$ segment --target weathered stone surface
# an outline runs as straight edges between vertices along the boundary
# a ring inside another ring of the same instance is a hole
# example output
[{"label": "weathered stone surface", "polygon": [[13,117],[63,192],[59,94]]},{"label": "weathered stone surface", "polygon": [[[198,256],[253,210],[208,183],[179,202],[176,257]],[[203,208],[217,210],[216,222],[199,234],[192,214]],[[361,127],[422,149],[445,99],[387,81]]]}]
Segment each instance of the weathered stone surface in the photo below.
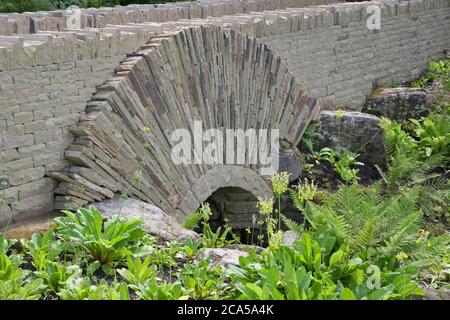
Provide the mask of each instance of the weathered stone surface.
[{"label": "weathered stone surface", "polygon": [[332,111],[322,111],[320,117],[319,134],[320,132],[319,143],[320,147],[345,148],[355,152],[361,156],[357,160],[367,163],[377,164],[383,166],[386,160],[384,151],[382,130],[379,125],[381,119],[373,115],[356,112]]},{"label": "weathered stone surface", "polygon": [[244,256],[248,256],[248,252],[243,251],[235,249],[215,248],[208,248],[203,250],[200,254],[202,259],[206,259],[208,258],[213,261],[210,267],[221,266],[231,266],[229,265],[239,266],[239,257]]},{"label": "weathered stone surface", "polygon": [[294,231],[288,230],[283,233],[283,240],[284,244],[288,246],[292,246],[294,243],[294,242],[298,240],[298,236]]},{"label": "weathered stone surface", "polygon": [[47,216],[43,216],[38,219],[33,219],[24,223],[10,224],[4,234],[7,239],[30,239],[34,233],[41,233],[46,231],[52,228],[56,225],[53,219],[56,216],[51,215]]},{"label": "weathered stone surface", "polygon": [[0,215],[0,227],[6,225],[9,221],[13,223],[18,223],[26,221],[31,220],[38,217],[52,212],[54,207],[54,201],[52,192],[48,192],[38,191],[38,192],[28,197],[21,198],[19,200],[12,202],[6,210],[6,214]]},{"label": "weathered stone surface", "polygon": [[300,154],[297,153],[293,150],[289,149],[284,151],[280,154],[279,163],[279,172],[287,172],[290,174],[289,178],[289,182],[293,182],[299,178],[303,171],[305,163]]},{"label": "weathered stone surface", "polygon": [[416,300],[450,300],[450,290],[446,290],[444,289],[440,291],[431,288],[424,284],[420,284],[424,292],[424,296],[414,296],[413,299]]},{"label": "weathered stone surface", "polygon": [[193,231],[185,229],[172,217],[163,212],[162,210],[150,204],[133,199],[121,200],[111,199],[110,200],[106,200],[94,204],[106,218],[115,215],[120,215],[121,218],[129,220],[138,219],[142,219],[144,222],[144,228],[152,235],[160,237],[164,240],[169,241],[176,240],[182,242],[188,238],[197,239],[199,235]]},{"label": "weathered stone surface", "polygon": [[5,204],[0,208],[0,226],[7,224],[7,223],[11,218],[11,208],[9,205]]},{"label": "weathered stone surface", "polygon": [[427,106],[426,98],[428,94],[426,90],[419,88],[404,88],[401,87],[397,88],[389,88],[377,89],[368,99],[363,109],[363,112],[385,117],[398,121],[403,121],[408,120],[411,118],[417,119],[428,114],[429,110]]}]

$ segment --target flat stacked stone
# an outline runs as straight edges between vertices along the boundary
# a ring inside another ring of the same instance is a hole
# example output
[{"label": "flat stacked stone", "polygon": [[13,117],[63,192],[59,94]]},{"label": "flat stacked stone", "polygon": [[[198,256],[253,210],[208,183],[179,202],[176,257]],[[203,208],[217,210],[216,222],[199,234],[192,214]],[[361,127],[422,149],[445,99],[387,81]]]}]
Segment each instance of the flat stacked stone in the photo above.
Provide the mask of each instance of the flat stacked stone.
[{"label": "flat stacked stone", "polygon": [[[208,195],[215,190],[205,190],[207,182],[197,185],[203,176],[212,170],[215,166],[203,164],[180,166],[173,163],[171,157],[172,144],[170,137],[174,130],[184,128],[192,132],[193,121],[202,121],[203,128],[246,129],[280,129],[281,138],[296,146],[310,120],[318,116],[319,106],[302,91],[279,57],[275,56],[270,49],[253,38],[215,26],[187,28],[166,36],[153,37],[149,43],[124,61],[116,70],[116,76],[100,87],[87,107],[86,113],[71,130],[76,139],[66,151],[64,156],[72,163],[69,171],[48,174],[53,178],[61,182],[55,193],[63,196],[69,196],[74,203],[99,201],[121,192],[155,205],[170,213],[188,214],[199,207],[200,197]],[[245,188],[259,195],[270,193],[270,188],[258,186],[254,179],[248,183],[234,180],[245,179],[246,174],[235,170],[233,184],[246,184]],[[227,185],[226,178],[217,173],[208,180],[216,180],[217,187]],[[189,202],[191,190],[196,190],[195,202]],[[249,164],[249,169],[257,172],[258,166]]]}]

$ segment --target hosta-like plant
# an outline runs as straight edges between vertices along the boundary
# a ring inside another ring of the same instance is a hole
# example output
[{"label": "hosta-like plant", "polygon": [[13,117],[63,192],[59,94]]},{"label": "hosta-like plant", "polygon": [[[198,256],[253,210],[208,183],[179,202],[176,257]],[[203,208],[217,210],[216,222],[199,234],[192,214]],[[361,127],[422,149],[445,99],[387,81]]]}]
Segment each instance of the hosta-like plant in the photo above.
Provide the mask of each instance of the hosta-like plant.
[{"label": "hosta-like plant", "polygon": [[43,283],[42,279],[37,279],[33,281],[26,280],[30,272],[27,270],[22,270],[20,267],[22,261],[20,257],[16,255],[12,255],[9,257],[5,254],[0,254],[0,300],[36,300],[40,298],[42,293],[46,287]]},{"label": "hosta-like plant", "polygon": [[129,291],[127,285],[123,283],[122,284],[114,283],[110,285],[104,280],[100,281],[97,285],[92,285],[89,278],[71,278],[66,284],[65,288],[61,289],[58,294],[62,300],[129,300],[130,298]]},{"label": "hosta-like plant", "polygon": [[[246,257],[240,257],[240,267],[230,267],[228,272],[236,289],[233,298],[247,299],[302,300],[331,300],[340,299],[344,300],[369,299],[407,299],[421,292],[416,283],[412,280],[415,275],[415,268],[401,268],[394,270],[381,271],[380,267],[358,258],[347,256],[345,245],[336,250],[335,246],[336,238],[331,234],[320,231],[313,234],[305,233],[302,238],[291,247],[283,246],[274,247],[267,249],[260,255],[254,253]],[[372,276],[371,268],[377,272]],[[371,281],[371,277],[376,278],[373,284]]]},{"label": "hosta-like plant", "polygon": [[64,245],[59,241],[55,240],[55,235],[52,231],[48,231],[42,234],[38,233],[33,234],[31,240],[25,242],[24,245],[30,255],[32,259],[32,263],[34,267],[37,271],[41,271],[46,270],[48,262],[54,262],[64,249]]},{"label": "hosta-like plant", "polygon": [[124,269],[117,270],[118,272],[124,279],[127,283],[136,285],[144,282],[152,278],[156,278],[156,265],[152,265],[152,261],[151,256],[147,256],[143,261],[139,257],[134,260],[130,257],[127,258],[127,268],[122,268]]},{"label": "hosta-like plant", "polygon": [[58,227],[57,234],[62,237],[65,241],[80,249],[84,250],[93,260],[96,260],[103,264],[121,260],[131,254],[136,249],[138,241],[142,239],[146,232],[141,228],[142,220],[126,221],[121,221],[119,216],[115,216],[105,221],[104,221],[100,212],[93,205],[88,209],[81,208],[75,213],[64,211],[66,217],[57,218],[56,220]]}]

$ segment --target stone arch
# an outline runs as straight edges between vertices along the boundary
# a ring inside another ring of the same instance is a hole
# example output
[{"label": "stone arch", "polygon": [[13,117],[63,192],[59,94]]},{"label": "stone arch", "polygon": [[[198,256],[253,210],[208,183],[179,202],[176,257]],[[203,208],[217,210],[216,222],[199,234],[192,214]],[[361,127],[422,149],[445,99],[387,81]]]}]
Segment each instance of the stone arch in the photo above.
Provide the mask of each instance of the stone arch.
[{"label": "stone arch", "polygon": [[99,88],[78,124],[70,130],[76,138],[74,142],[65,152],[65,158],[71,162],[70,172],[61,174],[57,178],[62,182],[57,189],[57,203],[69,196],[77,205],[97,201],[124,193],[155,205],[171,214],[185,215],[195,208],[217,188],[229,186],[241,187],[258,196],[270,193],[270,187],[254,166],[208,165],[175,165],[170,156],[174,143],[169,139],[173,130],[183,128],[193,131],[193,121],[202,121],[204,128],[245,129],[279,129],[281,139],[293,145],[297,144],[310,121],[317,116],[320,109],[316,99],[307,96],[281,59],[273,53],[271,49],[250,36],[216,26],[209,25],[187,28],[168,35],[155,37],[137,52],[126,59],[116,70],[115,76]]},{"label": "stone arch", "polygon": [[187,193],[179,205],[179,209],[182,213],[187,214],[194,212],[200,207],[201,203],[205,201],[216,191],[221,188],[230,187],[238,187],[251,193],[256,197],[260,197],[269,196],[272,192],[270,187],[266,180],[259,175],[255,170],[246,167],[233,165],[219,165],[204,173]]}]

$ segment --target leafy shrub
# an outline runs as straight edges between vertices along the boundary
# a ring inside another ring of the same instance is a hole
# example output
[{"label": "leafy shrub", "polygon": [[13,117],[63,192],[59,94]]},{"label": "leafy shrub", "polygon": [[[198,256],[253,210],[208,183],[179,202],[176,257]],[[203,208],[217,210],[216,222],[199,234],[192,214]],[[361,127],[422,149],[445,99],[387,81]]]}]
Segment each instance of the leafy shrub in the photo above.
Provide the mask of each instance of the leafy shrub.
[{"label": "leafy shrub", "polygon": [[261,255],[252,254],[248,257],[240,257],[240,267],[232,267],[227,271],[236,289],[233,297],[243,299],[307,300],[318,299],[332,300],[341,299],[398,299],[409,298],[414,294],[422,293],[412,280],[414,273],[414,268],[409,268],[392,272],[380,272],[377,286],[371,286],[367,278],[369,264],[358,258],[349,258],[342,249],[333,250],[336,238],[329,234],[317,233],[312,236],[306,233],[301,240],[294,243],[293,247],[279,246],[266,251]]},{"label": "leafy shrub", "polygon": [[428,69],[425,75],[412,83],[412,87],[424,87],[430,84],[432,81],[444,79],[447,77],[448,82],[448,77],[450,73],[450,60],[441,60],[435,62],[431,61],[428,65]]},{"label": "leafy shrub", "polygon": [[130,298],[128,288],[124,283],[122,284],[114,283],[110,285],[104,280],[100,281],[99,285],[92,285],[89,278],[80,278],[73,278],[69,279],[66,283],[66,287],[60,290],[58,294],[62,300],[129,300]]},{"label": "leafy shrub", "polygon": [[151,264],[151,256],[147,256],[143,262],[140,257],[134,260],[130,257],[128,257],[127,262],[127,268],[120,269],[118,272],[124,279],[127,283],[137,285],[144,282],[148,280],[156,277],[156,270],[155,266]]},{"label": "leafy shrub", "polygon": [[355,166],[360,166],[364,164],[355,160],[359,155],[352,152],[346,149],[339,151],[326,147],[321,149],[317,158],[328,161],[335,169],[343,181],[347,183],[352,183],[358,180],[358,175],[359,169],[355,168]]},{"label": "leafy shrub", "polygon": [[37,279],[33,281],[27,281],[26,279],[30,272],[22,269],[20,267],[22,260],[18,255],[12,255],[9,257],[5,254],[0,254],[0,300],[36,300],[40,298],[42,293],[45,288],[42,279]]},{"label": "leafy shrub", "polygon": [[425,126],[430,128],[424,129],[420,123],[416,123],[417,128],[416,135],[423,136],[414,139],[413,135],[403,130],[402,125],[394,121],[387,119],[383,119],[381,126],[384,131],[385,148],[387,156],[387,173],[380,171],[389,193],[395,193],[415,186],[420,192],[420,204],[424,212],[429,216],[434,216],[436,210],[440,214],[446,214],[450,203],[448,193],[450,186],[445,176],[439,173],[434,174],[433,170],[447,165],[449,156],[448,149],[448,143],[445,147],[445,141],[448,137],[444,130],[448,130],[448,125],[443,123],[438,125],[438,130],[436,124],[428,122]]},{"label": "leafy shrub", "polygon": [[411,121],[414,125],[414,134],[418,141],[418,146],[425,157],[429,157],[432,155],[439,154],[447,158],[450,157],[450,116],[433,114],[421,121],[412,118]]},{"label": "leafy shrub", "polygon": [[212,214],[210,207],[208,203],[202,203],[201,207],[200,207],[196,213],[190,215],[185,222],[184,225],[185,228],[192,230],[199,228],[199,224],[203,225],[201,231],[202,235],[202,242],[203,246],[213,248],[221,248],[228,247],[233,244],[238,242],[238,240],[232,232],[232,230],[229,226],[219,227],[214,231],[212,229],[209,223],[209,219]]},{"label": "leafy shrub", "polygon": [[58,226],[57,234],[63,238],[69,244],[74,245],[76,249],[81,249],[88,253],[91,258],[98,261],[103,264],[107,264],[111,262],[118,261],[132,254],[133,250],[137,249],[137,242],[142,239],[145,233],[141,226],[143,221],[139,220],[131,221],[121,221],[119,216],[115,216],[109,219],[104,222],[100,212],[93,205],[88,209],[81,208],[75,213],[63,211],[67,216],[55,219]]}]

